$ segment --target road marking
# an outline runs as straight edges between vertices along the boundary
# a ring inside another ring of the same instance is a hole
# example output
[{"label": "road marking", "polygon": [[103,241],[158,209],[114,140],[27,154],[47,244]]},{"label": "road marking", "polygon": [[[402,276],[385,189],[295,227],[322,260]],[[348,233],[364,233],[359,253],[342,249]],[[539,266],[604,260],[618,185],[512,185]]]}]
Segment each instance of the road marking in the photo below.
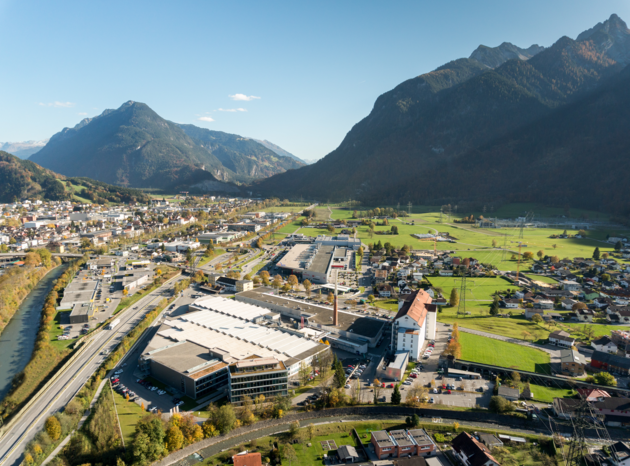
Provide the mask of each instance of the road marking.
[{"label": "road marking", "polygon": [[[64,389],[48,403],[40,413],[30,424],[29,428],[22,433],[16,441],[16,442],[9,451],[7,451],[0,462],[0,466],[2,466],[14,452],[16,448],[24,442],[24,438],[35,426],[35,425],[57,400],[70,388],[71,384],[86,367],[99,355],[102,350],[115,337],[119,334],[115,333],[100,346],[92,357],[86,361],[80,369],[67,381]],[[154,301],[160,297],[160,294],[147,304],[139,308],[136,314],[132,315],[125,323],[128,323],[136,315],[143,310]],[[165,286],[173,280],[181,276],[182,275],[177,275],[161,286]],[[151,295],[150,294],[140,299],[145,299]],[[87,380],[80,385],[83,386]],[[102,333],[100,335],[106,335],[108,334]],[[154,291],[157,292],[161,287]],[[98,337],[92,341],[93,343]],[[24,423],[20,426],[23,427]]]}]

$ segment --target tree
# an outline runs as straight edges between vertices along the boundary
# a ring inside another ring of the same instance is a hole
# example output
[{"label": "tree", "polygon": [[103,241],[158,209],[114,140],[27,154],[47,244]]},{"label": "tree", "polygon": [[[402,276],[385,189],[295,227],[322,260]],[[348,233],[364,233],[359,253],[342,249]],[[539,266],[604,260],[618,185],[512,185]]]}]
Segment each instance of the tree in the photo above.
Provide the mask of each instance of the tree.
[{"label": "tree", "polygon": [[205,438],[210,438],[219,435],[218,431],[212,422],[208,419],[202,425],[203,432]]},{"label": "tree", "polygon": [[594,376],[594,380],[596,384],[607,386],[613,386],[611,387],[617,386],[617,381],[614,376],[607,372],[599,372]]},{"label": "tree", "polygon": [[373,381],[374,399],[374,404],[378,404],[378,399],[380,395],[382,384],[379,380],[380,379],[375,378]]},{"label": "tree", "polygon": [[616,251],[620,251],[623,247],[623,245],[621,241],[617,241],[615,244],[615,247],[614,247]]},{"label": "tree", "polygon": [[495,316],[499,314],[500,310],[499,297],[495,295],[490,310],[490,315]]},{"label": "tree", "polygon": [[372,304],[373,304],[375,300],[375,296],[372,294],[370,294],[367,299],[368,299],[368,301]]},{"label": "tree", "polygon": [[541,315],[539,314],[534,314],[532,317],[532,322],[536,323],[540,323],[543,322],[543,319]]},{"label": "tree", "polygon": [[461,425],[457,422],[454,422],[453,425],[453,429],[456,433],[457,432],[460,426]]},{"label": "tree", "polygon": [[295,289],[299,284],[297,277],[294,275],[290,275],[288,278],[288,284],[290,285],[291,289]]},{"label": "tree", "polygon": [[307,435],[310,441],[312,439],[314,435],[314,427],[312,423],[307,426]]},{"label": "tree", "polygon": [[288,433],[289,438],[292,439],[296,438],[298,436],[299,428],[300,430],[300,425],[298,421],[293,421],[295,422],[290,423],[290,425]]},{"label": "tree", "polygon": [[513,371],[512,374],[512,384],[514,388],[518,388],[521,382],[521,377],[519,372],[515,371]]},{"label": "tree", "polygon": [[395,383],[393,392],[391,396],[391,403],[394,405],[399,405],[401,401],[402,398],[398,384],[396,384]]},{"label": "tree", "polygon": [[596,247],[593,253],[592,258],[595,260],[599,260],[600,258],[600,251],[598,247]]},{"label": "tree", "polygon": [[544,254],[545,253],[541,250],[540,249],[537,253],[537,255],[540,261],[543,258]]},{"label": "tree", "polygon": [[312,373],[311,367],[304,361],[302,361],[300,365],[299,374],[298,372],[301,385],[303,386],[307,384]]},{"label": "tree", "polygon": [[287,460],[288,460],[290,465],[293,461],[297,462],[298,458],[294,448],[292,445],[288,444],[284,446],[283,451],[282,457]]},{"label": "tree", "polygon": [[532,260],[534,256],[534,254],[530,251],[526,251],[528,252],[523,253],[523,259],[526,260]]},{"label": "tree", "polygon": [[58,419],[54,416],[50,416],[46,421],[45,425],[45,429],[48,435],[53,441],[57,441],[60,437],[62,432],[61,425]]},{"label": "tree", "polygon": [[173,426],[169,427],[166,433],[166,447],[170,452],[181,449],[184,442],[184,437],[179,427],[175,425],[171,425]]},{"label": "tree", "polygon": [[337,388],[341,388],[345,386],[346,382],[346,378],[344,370],[341,361],[337,360],[334,366],[335,373],[334,377],[335,381],[335,384]]},{"label": "tree", "polygon": [[278,289],[282,286],[283,280],[282,282],[282,278],[280,275],[276,275],[272,283],[272,287],[276,289]]},{"label": "tree", "polygon": [[489,410],[498,413],[503,413],[511,411],[513,407],[509,401],[503,397],[494,395],[491,398],[489,406]]},{"label": "tree", "polygon": [[572,310],[575,311],[581,309],[587,309],[588,307],[585,303],[581,302],[578,302],[572,305]]},{"label": "tree", "polygon": [[459,303],[459,297],[458,292],[456,288],[453,288],[451,291],[449,302],[450,306],[453,307],[457,306]]},{"label": "tree", "polygon": [[335,229],[330,223],[327,228],[327,229],[332,235],[335,231]]},{"label": "tree", "polygon": [[305,280],[304,280],[302,284],[305,289],[307,295],[310,299],[312,284],[308,279],[307,279]]},{"label": "tree", "polygon": [[233,408],[231,404],[227,404],[222,406],[217,410],[215,418],[215,424],[219,431],[223,434],[229,433],[234,427],[236,421],[236,417]]}]

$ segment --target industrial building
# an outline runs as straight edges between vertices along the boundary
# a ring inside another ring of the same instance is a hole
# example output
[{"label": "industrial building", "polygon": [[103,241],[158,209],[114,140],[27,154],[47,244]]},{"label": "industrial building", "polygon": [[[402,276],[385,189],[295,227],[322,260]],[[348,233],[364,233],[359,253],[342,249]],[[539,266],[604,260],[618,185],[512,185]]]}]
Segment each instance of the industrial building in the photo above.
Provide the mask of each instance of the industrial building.
[{"label": "industrial building", "polygon": [[392,347],[397,352],[409,352],[411,360],[416,361],[419,359],[425,340],[434,340],[436,335],[437,305],[433,304],[431,296],[425,290],[419,290],[405,296],[399,301],[398,312],[394,319],[392,334]]},{"label": "industrial building", "polygon": [[287,319],[293,319],[296,324],[322,333],[333,348],[341,349],[356,354],[365,354],[369,348],[374,348],[384,332],[387,321],[371,317],[365,317],[356,313],[345,310],[335,310],[333,306],[306,303],[302,300],[277,295],[272,288],[261,287],[251,290],[236,294],[235,298],[237,302],[249,303],[278,313]]},{"label": "industrial building", "polygon": [[85,271],[81,271],[63,291],[63,297],[57,309],[60,310],[69,310],[73,308],[73,306],[91,302],[95,295],[98,283],[98,281],[91,279]]},{"label": "industrial building", "polygon": [[410,456],[431,456],[436,454],[436,445],[424,429],[414,429],[408,430],[378,431],[372,432],[370,441],[374,448],[374,452],[379,460],[390,458],[400,458]]},{"label": "industrial building", "polygon": [[192,398],[199,399],[219,391],[225,391],[232,401],[237,403],[246,395],[254,397],[263,394],[267,398],[286,393],[287,378],[297,374],[302,363],[311,364],[313,359],[330,348],[307,337],[301,332],[279,326],[279,315],[264,308],[220,297],[198,299],[188,307],[190,312],[164,322],[140,356],[140,366],[155,378]]},{"label": "industrial building", "polygon": [[313,283],[322,284],[328,284],[334,270],[347,270],[353,253],[351,248],[329,245],[324,245],[316,242],[309,244],[296,244],[277,262],[276,266],[282,269],[287,273],[296,275],[303,280],[307,279]]}]

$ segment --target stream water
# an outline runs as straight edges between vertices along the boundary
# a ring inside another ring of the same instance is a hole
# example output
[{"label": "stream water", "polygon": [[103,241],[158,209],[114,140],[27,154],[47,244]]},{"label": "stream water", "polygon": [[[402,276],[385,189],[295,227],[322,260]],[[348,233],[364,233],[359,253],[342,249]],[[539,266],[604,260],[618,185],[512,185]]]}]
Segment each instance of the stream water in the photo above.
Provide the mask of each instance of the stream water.
[{"label": "stream water", "polygon": [[31,357],[39,327],[39,322],[42,309],[46,296],[52,288],[55,280],[59,278],[65,270],[66,265],[60,265],[46,274],[24,300],[15,314],[0,335],[0,400],[4,399],[11,388],[13,377],[24,369]]}]

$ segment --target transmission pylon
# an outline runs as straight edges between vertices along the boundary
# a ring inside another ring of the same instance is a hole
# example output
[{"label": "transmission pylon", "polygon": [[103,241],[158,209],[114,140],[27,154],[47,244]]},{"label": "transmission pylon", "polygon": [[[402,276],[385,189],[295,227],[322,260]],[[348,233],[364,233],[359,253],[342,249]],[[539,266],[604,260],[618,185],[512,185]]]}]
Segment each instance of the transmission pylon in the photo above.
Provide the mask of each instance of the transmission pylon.
[{"label": "transmission pylon", "polygon": [[467,286],[466,281],[467,267],[463,264],[463,270],[460,290],[460,294],[457,313],[457,317],[464,316],[466,315],[466,288]]}]

